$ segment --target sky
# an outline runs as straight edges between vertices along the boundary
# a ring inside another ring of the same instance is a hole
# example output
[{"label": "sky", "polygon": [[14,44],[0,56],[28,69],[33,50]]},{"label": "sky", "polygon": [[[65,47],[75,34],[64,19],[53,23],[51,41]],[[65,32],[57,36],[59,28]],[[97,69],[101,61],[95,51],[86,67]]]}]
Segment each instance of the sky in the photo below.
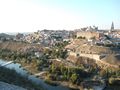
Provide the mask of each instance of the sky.
[{"label": "sky", "polygon": [[120,0],[0,0],[0,32],[33,32],[39,30],[47,29],[52,30],[59,30],[57,29],[64,30],[62,29],[71,30],[77,29],[88,26],[94,26],[92,25],[98,26],[99,29],[110,29],[112,21],[114,22],[114,26],[116,29],[120,29],[120,10],[119,12],[120,6]]}]

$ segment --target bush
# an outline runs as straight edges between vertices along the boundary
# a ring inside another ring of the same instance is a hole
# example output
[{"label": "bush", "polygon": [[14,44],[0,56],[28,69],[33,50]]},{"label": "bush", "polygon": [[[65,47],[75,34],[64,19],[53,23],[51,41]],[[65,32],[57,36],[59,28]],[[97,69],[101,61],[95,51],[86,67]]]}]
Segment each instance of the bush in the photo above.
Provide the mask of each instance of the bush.
[{"label": "bush", "polygon": [[120,85],[120,78],[115,78],[111,77],[110,79],[109,77],[109,84],[114,85]]},{"label": "bush", "polygon": [[76,74],[72,74],[70,78],[73,84],[74,83],[77,81],[78,77],[79,76],[75,73]]}]

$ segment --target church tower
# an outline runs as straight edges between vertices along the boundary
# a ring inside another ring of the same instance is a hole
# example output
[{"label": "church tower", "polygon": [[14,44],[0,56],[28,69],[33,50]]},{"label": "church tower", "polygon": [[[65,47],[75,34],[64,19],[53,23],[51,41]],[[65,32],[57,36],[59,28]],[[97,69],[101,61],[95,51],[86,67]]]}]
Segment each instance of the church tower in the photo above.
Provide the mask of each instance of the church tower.
[{"label": "church tower", "polygon": [[115,30],[114,29],[114,23],[112,21],[111,27],[111,31]]},{"label": "church tower", "polygon": [[110,34],[114,29],[114,23],[112,21],[111,28],[109,31]]}]

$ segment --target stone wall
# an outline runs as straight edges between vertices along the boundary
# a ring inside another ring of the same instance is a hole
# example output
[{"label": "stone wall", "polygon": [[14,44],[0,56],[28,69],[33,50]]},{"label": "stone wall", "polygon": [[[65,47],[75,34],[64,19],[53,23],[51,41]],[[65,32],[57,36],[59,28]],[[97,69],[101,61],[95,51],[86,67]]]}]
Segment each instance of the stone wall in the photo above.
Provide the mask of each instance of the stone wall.
[{"label": "stone wall", "polygon": [[92,59],[99,60],[106,55],[93,54],[81,54],[78,56],[86,57]]},{"label": "stone wall", "polygon": [[97,39],[99,39],[102,35],[103,37],[103,34],[98,32],[90,31],[85,31],[87,32],[83,31],[85,32],[82,31],[81,32],[77,32],[77,36],[76,34],[77,38],[80,37],[85,37],[87,39],[93,38],[93,37]]},{"label": "stone wall", "polygon": [[75,56],[76,58],[76,53],[71,51],[69,53],[70,56]]}]

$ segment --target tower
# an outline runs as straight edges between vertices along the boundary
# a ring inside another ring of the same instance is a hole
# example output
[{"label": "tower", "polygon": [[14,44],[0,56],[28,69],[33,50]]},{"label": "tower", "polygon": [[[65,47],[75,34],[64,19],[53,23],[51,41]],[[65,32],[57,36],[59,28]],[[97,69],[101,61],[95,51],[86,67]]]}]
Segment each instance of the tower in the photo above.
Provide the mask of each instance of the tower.
[{"label": "tower", "polygon": [[115,30],[114,29],[114,23],[112,21],[111,27],[111,31]]}]

